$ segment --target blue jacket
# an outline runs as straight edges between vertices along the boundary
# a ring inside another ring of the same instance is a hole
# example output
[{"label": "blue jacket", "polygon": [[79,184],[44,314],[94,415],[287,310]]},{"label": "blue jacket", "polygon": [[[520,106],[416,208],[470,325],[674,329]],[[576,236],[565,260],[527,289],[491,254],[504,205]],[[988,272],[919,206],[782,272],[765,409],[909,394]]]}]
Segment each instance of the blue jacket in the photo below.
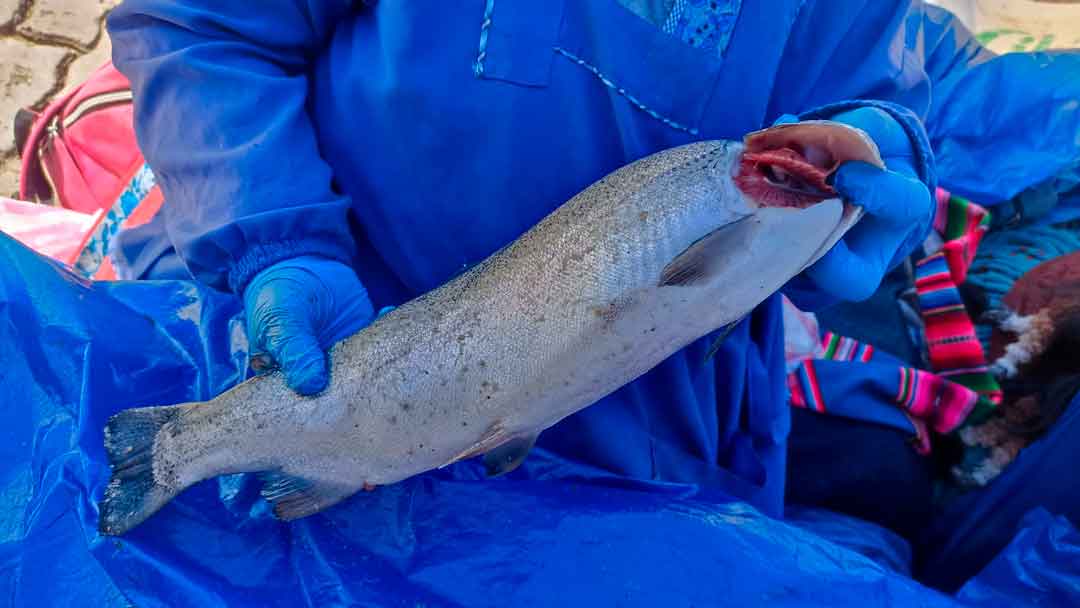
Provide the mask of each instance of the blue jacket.
[{"label": "blue jacket", "polygon": [[[589,183],[631,160],[696,139],[738,138],[786,113],[821,116],[869,102],[887,109],[906,127],[922,157],[921,175],[933,185],[928,141],[920,123],[931,107],[930,45],[950,42],[948,22],[937,23],[907,2],[801,0],[681,2],[682,18],[667,19],[643,0],[419,2],[349,2],[345,0],[263,0],[254,12],[245,3],[204,0],[129,0],[109,18],[116,65],[134,82],[139,140],[167,195],[157,242],[172,243],[189,272],[208,285],[239,292],[256,272],[277,261],[301,254],[319,254],[353,263],[379,308],[428,291],[502,247]],[[702,361],[710,336],[674,355],[648,374],[541,435],[540,446],[630,477],[712,484],[774,515],[781,510],[787,425],[780,307],[773,297],[734,331],[713,361]],[[942,65],[965,51],[942,50]]]}]

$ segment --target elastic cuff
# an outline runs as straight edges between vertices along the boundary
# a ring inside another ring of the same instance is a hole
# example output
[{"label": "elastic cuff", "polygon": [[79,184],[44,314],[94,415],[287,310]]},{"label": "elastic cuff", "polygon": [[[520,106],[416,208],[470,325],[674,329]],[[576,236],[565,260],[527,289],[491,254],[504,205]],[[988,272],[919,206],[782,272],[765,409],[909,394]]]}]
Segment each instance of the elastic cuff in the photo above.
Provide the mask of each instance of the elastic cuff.
[{"label": "elastic cuff", "polygon": [[235,294],[242,295],[249,282],[261,271],[276,263],[295,257],[311,255],[332,259],[347,264],[351,262],[349,252],[343,247],[334,243],[315,239],[296,241],[285,241],[256,245],[237,261],[233,265],[229,272],[228,281],[230,290]]}]

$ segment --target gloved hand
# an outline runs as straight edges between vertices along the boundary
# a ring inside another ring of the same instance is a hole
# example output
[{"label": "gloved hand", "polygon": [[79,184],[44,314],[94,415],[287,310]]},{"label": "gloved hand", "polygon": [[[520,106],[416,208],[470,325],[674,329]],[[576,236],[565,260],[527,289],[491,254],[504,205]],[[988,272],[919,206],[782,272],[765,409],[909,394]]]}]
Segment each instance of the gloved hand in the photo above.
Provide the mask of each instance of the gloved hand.
[{"label": "gloved hand", "polygon": [[325,389],[329,380],[328,360],[325,351],[336,342],[360,330],[373,319],[373,307],[365,289],[352,268],[340,262],[313,256],[303,256],[276,263],[255,276],[244,291],[247,332],[252,358],[267,354],[280,366],[289,387],[303,395],[312,395]]},{"label": "gloved hand", "polygon": [[[844,199],[863,208],[867,214],[828,253],[785,286],[783,292],[800,308],[806,310],[819,309],[837,300],[860,301],[869,298],[880,284],[885,275],[919,244],[913,240],[915,231],[927,225],[935,209],[934,199],[916,172],[914,150],[908,135],[893,117],[878,108],[864,107],[838,114],[831,119],[863,130],[876,142],[885,165],[885,171],[859,160],[843,163],[833,176],[833,186]],[[797,122],[797,118],[785,114],[776,123]]]}]

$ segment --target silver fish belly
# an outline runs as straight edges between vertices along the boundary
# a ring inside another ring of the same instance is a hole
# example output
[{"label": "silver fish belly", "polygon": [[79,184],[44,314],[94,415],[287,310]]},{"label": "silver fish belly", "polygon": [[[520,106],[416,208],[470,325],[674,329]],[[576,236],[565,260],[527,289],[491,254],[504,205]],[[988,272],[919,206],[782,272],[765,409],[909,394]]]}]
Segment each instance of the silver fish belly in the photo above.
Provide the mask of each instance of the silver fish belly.
[{"label": "silver fish belly", "polygon": [[[826,251],[858,219],[858,210],[821,191],[812,205],[776,206],[751,193],[734,178],[756,169],[743,160],[744,143],[712,140],[674,148],[637,161],[596,182],[504,248],[456,279],[390,312],[331,349],[332,380],[326,392],[308,399],[290,392],[277,372],[254,378],[205,403],[126,410],[113,418],[106,429],[106,446],[114,474],[101,505],[101,531],[119,535],[144,520],[183,489],[199,481],[227,473],[264,472],[264,493],[281,519],[293,519],[317,512],[366,487],[392,483],[467,457],[486,453],[490,472],[506,471],[521,462],[539,432],[630,382],[696,339],[743,317]],[[847,142],[837,162],[854,157],[881,165],[875,147],[862,133],[837,125],[816,123],[805,128]],[[788,127],[787,138],[815,138]]]}]

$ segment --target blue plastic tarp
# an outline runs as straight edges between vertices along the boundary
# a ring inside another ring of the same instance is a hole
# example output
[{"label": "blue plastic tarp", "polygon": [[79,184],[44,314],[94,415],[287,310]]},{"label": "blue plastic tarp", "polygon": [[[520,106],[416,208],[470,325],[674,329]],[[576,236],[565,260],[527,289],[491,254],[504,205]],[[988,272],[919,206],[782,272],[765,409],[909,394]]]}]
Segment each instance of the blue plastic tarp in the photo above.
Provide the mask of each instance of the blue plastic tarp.
[{"label": "blue plastic tarp", "polygon": [[[479,465],[468,462],[359,495],[323,513],[290,524],[273,520],[252,475],[230,476],[198,484],[126,536],[114,539],[97,534],[97,501],[109,476],[101,441],[106,418],[122,408],[205,399],[241,380],[246,372],[245,346],[236,299],[186,282],[86,283],[0,234],[0,601],[13,606],[342,605],[394,606],[571,605],[674,606],[736,604],[863,606],[868,602],[907,606],[956,606],[959,601],[919,585],[907,575],[911,555],[904,541],[872,524],[821,511],[794,511],[786,523],[768,518],[746,505],[702,487],[624,479],[536,452],[521,469],[504,479],[484,480]],[[1013,545],[960,595],[969,602],[1026,601],[1037,591],[1080,601],[1078,532],[1063,520],[1034,516],[1022,529]]]},{"label": "blue plastic tarp", "polygon": [[1080,606],[1080,533],[1065,517],[1052,515],[1044,509],[1034,509],[1025,516],[1019,525],[1019,531],[1010,545],[974,579],[962,588],[957,596],[967,606],[985,608],[1020,605],[1045,606]]}]

